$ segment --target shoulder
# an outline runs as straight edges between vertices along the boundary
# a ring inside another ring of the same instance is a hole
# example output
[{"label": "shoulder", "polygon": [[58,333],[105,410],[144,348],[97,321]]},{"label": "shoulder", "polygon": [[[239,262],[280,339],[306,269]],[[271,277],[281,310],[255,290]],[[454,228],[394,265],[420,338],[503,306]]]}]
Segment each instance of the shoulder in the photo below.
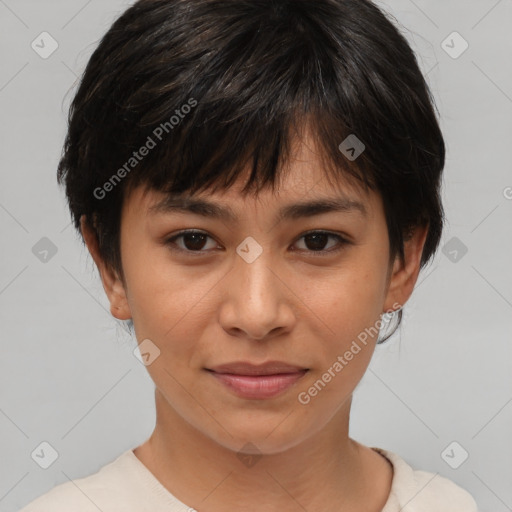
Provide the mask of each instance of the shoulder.
[{"label": "shoulder", "polygon": [[126,512],[133,509],[134,505],[133,501],[134,495],[129,493],[130,485],[130,460],[129,451],[126,451],[110,463],[106,464],[97,472],[89,476],[72,480],[58,485],[45,494],[35,499],[18,512],[68,512],[72,510],[76,512],[98,512],[98,510],[108,510],[114,512]]},{"label": "shoulder", "polygon": [[382,512],[394,512],[400,510],[407,512],[478,512],[476,503],[472,496],[467,491],[450,480],[438,474],[414,469],[403,459],[395,453],[378,448],[371,447],[388,459],[393,466],[394,473],[391,491],[388,501]]}]

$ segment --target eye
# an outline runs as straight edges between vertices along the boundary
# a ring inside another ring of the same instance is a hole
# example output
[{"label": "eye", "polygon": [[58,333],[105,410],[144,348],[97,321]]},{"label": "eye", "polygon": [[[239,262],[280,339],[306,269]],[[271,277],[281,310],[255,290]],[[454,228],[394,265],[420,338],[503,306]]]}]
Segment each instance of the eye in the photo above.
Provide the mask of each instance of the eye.
[{"label": "eye", "polygon": [[[347,246],[350,242],[340,235],[324,231],[312,231],[302,235],[299,239],[300,240],[304,239],[306,247],[306,249],[298,249],[301,250],[305,250],[312,253],[319,253],[317,255],[326,255],[334,253],[342,249],[346,244]],[[325,247],[328,242],[329,238],[337,240],[337,245],[336,243],[326,250]]]},{"label": "eye", "polygon": [[[200,231],[183,231],[169,238],[164,243],[172,247],[170,248],[182,251],[191,253],[198,252],[207,252],[200,249],[204,248],[206,239],[211,238],[209,235],[204,232]],[[179,239],[183,239],[183,243],[184,247],[181,246],[174,241]]]},{"label": "eye", "polygon": [[[320,256],[337,252],[350,243],[347,239],[340,235],[334,233],[323,231],[312,231],[302,235],[297,241],[304,239],[306,249],[299,248],[298,251],[306,251]],[[164,243],[172,248],[171,249],[189,253],[203,253],[208,252],[207,239],[214,240],[207,233],[195,230],[187,230],[179,233],[167,239]],[[326,249],[329,239],[337,240],[337,244],[335,243]],[[181,238],[182,244],[175,242]],[[215,248],[215,245],[209,249]]]}]

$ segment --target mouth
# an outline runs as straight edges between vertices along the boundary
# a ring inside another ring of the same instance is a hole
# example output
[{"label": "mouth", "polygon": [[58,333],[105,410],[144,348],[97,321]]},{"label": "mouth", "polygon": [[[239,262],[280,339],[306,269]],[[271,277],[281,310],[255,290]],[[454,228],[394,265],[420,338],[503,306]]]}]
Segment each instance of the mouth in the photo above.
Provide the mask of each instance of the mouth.
[{"label": "mouth", "polygon": [[249,399],[266,399],[274,397],[289,389],[307,373],[310,369],[275,361],[266,363],[262,365],[254,365],[250,363],[241,362],[218,366],[211,369],[205,368],[215,379],[229,390],[239,397]]}]

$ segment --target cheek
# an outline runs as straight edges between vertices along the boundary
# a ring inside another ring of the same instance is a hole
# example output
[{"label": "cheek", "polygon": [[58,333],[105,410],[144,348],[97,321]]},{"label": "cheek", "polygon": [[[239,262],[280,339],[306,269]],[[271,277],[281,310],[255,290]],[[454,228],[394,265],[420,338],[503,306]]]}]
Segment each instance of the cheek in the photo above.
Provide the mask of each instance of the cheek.
[{"label": "cheek", "polygon": [[310,308],[317,317],[314,321],[321,330],[315,333],[316,339],[314,359],[317,364],[309,381],[297,391],[302,395],[297,397],[300,404],[314,403],[316,411],[323,410],[328,414],[333,415],[354,390],[366,371],[372,356],[379,332],[382,303],[382,288],[384,282],[377,267],[371,268],[361,260],[359,265],[340,271],[328,281],[323,282],[308,294],[307,298],[310,302]]},{"label": "cheek", "polygon": [[150,339],[163,351],[171,355],[191,353],[196,347],[196,340],[200,339],[199,332],[204,326],[202,321],[207,322],[211,313],[215,296],[211,292],[222,277],[223,272],[213,271],[199,273],[198,267],[187,267],[174,264],[164,248],[128,252],[124,266],[129,287],[127,295],[136,335],[139,342],[146,338]]},{"label": "cheek", "polygon": [[357,260],[336,272],[332,272],[328,280],[318,281],[312,286],[305,299],[309,302],[312,311],[316,313],[322,319],[325,326],[325,331],[333,339],[337,340],[337,348],[341,349],[344,345],[348,344],[367,328],[373,326],[382,312],[385,284],[385,275],[381,264],[374,258],[368,258],[362,255]]}]

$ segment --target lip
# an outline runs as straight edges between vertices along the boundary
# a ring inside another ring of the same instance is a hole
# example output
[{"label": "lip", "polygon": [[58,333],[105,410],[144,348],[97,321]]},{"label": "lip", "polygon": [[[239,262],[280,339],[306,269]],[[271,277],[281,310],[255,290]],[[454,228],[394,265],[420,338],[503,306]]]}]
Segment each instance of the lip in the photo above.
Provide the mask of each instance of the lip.
[{"label": "lip", "polygon": [[255,364],[243,361],[239,361],[216,366],[212,368],[206,368],[218,374],[228,374],[246,376],[262,376],[282,374],[287,374],[301,372],[308,369],[295,365],[291,365],[281,361],[270,361],[260,364]]},{"label": "lip", "polygon": [[308,372],[308,369],[276,361],[271,361],[260,365],[254,365],[250,363],[242,362],[232,363],[225,365],[218,366],[212,369],[205,369],[218,381],[224,385],[231,391],[241,398],[252,399],[266,399],[274,397],[282,393],[291,387]]}]

